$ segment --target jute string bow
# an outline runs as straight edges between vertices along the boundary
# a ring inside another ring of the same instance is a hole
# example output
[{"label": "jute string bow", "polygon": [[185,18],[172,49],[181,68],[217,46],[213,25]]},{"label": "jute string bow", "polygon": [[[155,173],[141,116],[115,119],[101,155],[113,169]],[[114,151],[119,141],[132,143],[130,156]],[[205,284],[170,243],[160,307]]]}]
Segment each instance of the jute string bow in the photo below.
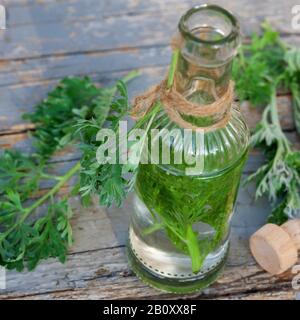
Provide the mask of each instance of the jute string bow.
[{"label": "jute string bow", "polygon": [[[170,87],[167,86],[167,80],[164,80],[157,85],[153,86],[144,93],[134,98],[132,113],[131,114],[132,118],[137,119],[141,118],[150,111],[155,104],[160,101],[169,118],[183,129],[191,129],[194,131],[212,131],[226,126],[231,116],[231,107],[234,97],[234,82],[230,80],[227,90],[222,96],[211,103],[207,104],[196,104],[187,100],[182,94],[177,91],[174,84]],[[183,117],[183,115],[196,117],[208,117],[212,116],[220,117],[220,120],[209,126],[201,127],[196,126],[190,122],[186,121]],[[174,49],[174,40],[171,45]],[[176,47],[179,47],[179,43],[178,43]]]}]

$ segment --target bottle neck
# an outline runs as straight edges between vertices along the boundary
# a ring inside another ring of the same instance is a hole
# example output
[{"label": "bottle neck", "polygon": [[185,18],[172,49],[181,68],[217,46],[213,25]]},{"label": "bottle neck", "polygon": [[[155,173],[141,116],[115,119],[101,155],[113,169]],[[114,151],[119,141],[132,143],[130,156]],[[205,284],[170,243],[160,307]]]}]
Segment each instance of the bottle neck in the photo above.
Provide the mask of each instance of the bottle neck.
[{"label": "bottle neck", "polygon": [[[188,100],[199,106],[199,108],[204,105],[210,104],[218,100],[225,94],[228,89],[231,77],[232,60],[230,60],[225,63],[220,65],[218,64],[202,65],[195,59],[192,60],[184,54],[184,50],[181,50],[179,55],[177,67],[175,74],[175,84],[176,90],[184,96]],[[188,121],[199,127],[204,127],[213,125],[222,120],[225,116],[226,111],[222,113],[218,113],[213,116],[197,118],[192,116],[184,117]],[[228,102],[228,106],[226,106],[225,110],[229,110],[231,102]]]},{"label": "bottle neck", "polygon": [[[180,44],[180,52],[175,77],[175,82],[176,90],[184,96],[188,100],[199,106],[208,105],[220,99],[227,91],[230,83],[232,64],[233,59],[236,54],[240,40],[238,23],[231,13],[217,6],[211,5],[202,5],[190,9],[181,19],[179,23],[179,30],[181,39]],[[199,126],[210,125],[221,120],[224,114],[218,114],[208,119],[196,119]]]},{"label": "bottle neck", "polygon": [[212,103],[218,99],[227,91],[231,77],[232,60],[229,61],[221,65],[202,65],[198,63],[196,59],[192,59],[186,55],[185,56],[184,50],[181,50],[179,56],[175,77],[175,82],[176,90],[184,96],[188,100],[200,105]]}]

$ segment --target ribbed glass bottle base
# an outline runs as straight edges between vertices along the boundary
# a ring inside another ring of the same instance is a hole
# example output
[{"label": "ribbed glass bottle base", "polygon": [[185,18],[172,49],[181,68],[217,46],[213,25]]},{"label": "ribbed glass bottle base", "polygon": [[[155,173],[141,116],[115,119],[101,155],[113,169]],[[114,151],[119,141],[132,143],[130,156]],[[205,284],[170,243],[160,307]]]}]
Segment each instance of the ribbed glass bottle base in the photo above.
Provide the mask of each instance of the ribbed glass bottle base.
[{"label": "ribbed glass bottle base", "polygon": [[[147,284],[162,291],[180,294],[195,292],[207,287],[215,281],[222,271],[225,265],[229,247],[229,241],[227,241],[215,252],[209,255],[206,260],[202,269],[196,274],[186,273],[182,270],[185,268],[190,268],[190,262],[188,257],[182,254],[182,257],[171,255],[167,257],[162,255],[161,252],[155,252],[139,239],[134,233],[133,229],[131,227],[129,233],[129,238],[127,246],[127,255],[130,266],[138,277]],[[172,271],[167,269],[172,265]],[[159,260],[161,265],[156,265]],[[167,261],[168,259],[170,263],[163,263]]]}]

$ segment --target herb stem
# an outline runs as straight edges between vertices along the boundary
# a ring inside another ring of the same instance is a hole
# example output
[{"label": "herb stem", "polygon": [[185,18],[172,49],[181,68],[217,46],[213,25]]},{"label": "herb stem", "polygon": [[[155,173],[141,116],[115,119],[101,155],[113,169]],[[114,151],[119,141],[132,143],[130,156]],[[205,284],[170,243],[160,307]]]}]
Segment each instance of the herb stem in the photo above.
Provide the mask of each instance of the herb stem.
[{"label": "herb stem", "polygon": [[281,130],[281,128],[278,113],[276,99],[276,92],[274,87],[271,98],[271,111],[272,121],[276,126],[278,128]]},{"label": "herb stem", "polygon": [[189,252],[191,257],[192,266],[192,270],[195,274],[196,273],[201,269],[202,263],[198,238],[196,234],[194,232],[191,224],[187,226],[186,243]]},{"label": "herb stem", "polygon": [[126,83],[133,79],[139,75],[139,71],[138,70],[134,70],[130,72],[127,75],[122,78],[122,80],[125,84]]},{"label": "herb stem", "polygon": [[50,198],[52,198],[60,189],[75,173],[79,171],[81,167],[79,162],[74,166],[63,176],[62,176],[60,181],[50,190],[44,196],[40,198],[35,202],[34,201],[33,205],[27,208],[18,223],[14,225],[10,228],[4,233],[0,235],[0,242],[4,238],[19,225],[23,223],[32,212]]},{"label": "herb stem", "polygon": [[23,223],[30,214],[33,211],[40,206],[51,197],[53,197],[70,178],[76,173],[80,170],[80,164],[79,162],[69,170],[65,175],[61,177],[60,181],[50,190],[42,197],[36,201],[33,205],[28,208],[19,223]]},{"label": "herb stem", "polygon": [[63,178],[60,176],[56,176],[44,173],[42,173],[41,176],[43,179],[55,180],[59,181]]},{"label": "herb stem", "polygon": [[279,118],[277,105],[276,96],[276,87],[274,86],[272,91],[270,105],[270,110],[272,122],[276,127],[276,129],[278,132],[279,139],[278,140],[278,144],[279,148],[277,149],[281,150],[280,146],[281,147],[285,147],[286,150],[284,151],[289,152],[291,151],[289,143],[284,134],[282,130],[282,129]]},{"label": "herb stem", "polygon": [[179,53],[179,49],[176,49],[173,51],[171,63],[168,75],[167,84],[167,88],[171,89],[170,88],[172,87],[174,80],[176,69],[178,61]]}]

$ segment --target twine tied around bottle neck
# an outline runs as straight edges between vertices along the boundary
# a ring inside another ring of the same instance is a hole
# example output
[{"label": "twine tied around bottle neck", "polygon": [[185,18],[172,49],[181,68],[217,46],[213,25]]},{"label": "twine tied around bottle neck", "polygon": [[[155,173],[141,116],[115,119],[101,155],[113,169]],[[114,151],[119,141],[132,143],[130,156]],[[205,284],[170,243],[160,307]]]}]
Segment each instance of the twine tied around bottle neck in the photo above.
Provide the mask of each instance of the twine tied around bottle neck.
[{"label": "twine tied around bottle neck", "polygon": [[[132,113],[131,114],[132,118],[136,120],[141,118],[150,111],[157,101],[160,101],[163,107],[171,120],[184,129],[191,129],[194,131],[212,131],[226,126],[230,118],[230,111],[234,96],[234,85],[233,81],[230,81],[228,88],[222,97],[212,103],[204,105],[196,104],[189,101],[172,86],[169,90],[166,86],[166,79],[159,84],[152,87],[142,94],[134,98]],[[219,121],[209,126],[203,127],[199,127],[184,119],[182,115],[198,117],[205,117],[223,115]]]},{"label": "twine tied around bottle neck", "polygon": [[[234,82],[230,80],[226,92],[212,103],[204,104],[194,103],[188,100],[180,93],[176,90],[173,78],[173,83],[171,87],[167,87],[167,80],[163,80],[158,84],[151,87],[144,93],[134,98],[132,111],[131,112],[131,117],[136,120],[141,118],[150,111],[159,100],[171,120],[184,129],[190,129],[194,131],[204,131],[206,132],[216,130],[225,127],[229,121],[231,116],[231,108],[234,98]],[[184,119],[184,116],[202,117],[213,117],[220,118],[211,125],[203,127],[199,127]],[[182,45],[182,37],[174,37],[171,42],[173,50],[179,49]]]}]

